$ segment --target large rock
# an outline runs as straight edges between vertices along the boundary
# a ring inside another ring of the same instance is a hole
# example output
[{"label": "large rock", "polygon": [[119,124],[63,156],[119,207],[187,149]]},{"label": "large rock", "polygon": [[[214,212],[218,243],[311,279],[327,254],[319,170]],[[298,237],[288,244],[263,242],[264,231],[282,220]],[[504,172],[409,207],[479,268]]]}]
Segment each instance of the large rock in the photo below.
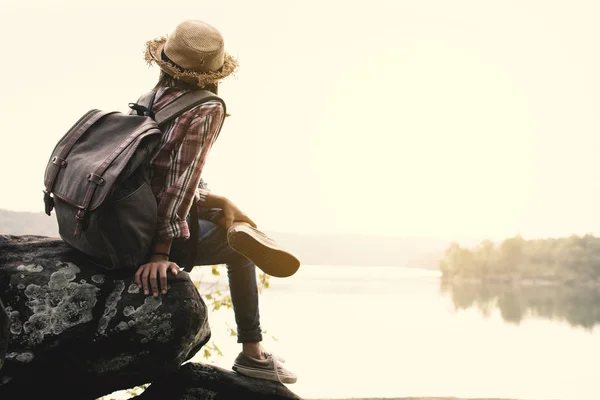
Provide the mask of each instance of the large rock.
[{"label": "large rock", "polygon": [[111,392],[149,382],[174,373],[182,363],[192,357],[210,338],[206,307],[186,272],[168,278],[169,290],[167,294],[156,298],[144,296],[133,282],[134,271],[114,272],[108,273],[90,263],[60,240],[37,236],[16,236],[0,235],[0,296],[5,312],[0,308],[0,361],[5,356],[4,365],[0,371],[0,399],[58,398],[63,399],[92,399]]},{"label": "large rock", "polygon": [[10,326],[9,317],[5,309],[1,300],[0,301],[0,372],[3,366],[6,354],[8,348],[8,344],[10,329],[9,331]]},{"label": "large rock", "polygon": [[180,370],[173,374],[162,378],[156,381],[141,395],[134,399],[139,400],[198,400],[261,399],[265,400],[290,399],[300,399],[283,385],[276,382],[249,378],[217,367],[191,363],[187,363]]}]

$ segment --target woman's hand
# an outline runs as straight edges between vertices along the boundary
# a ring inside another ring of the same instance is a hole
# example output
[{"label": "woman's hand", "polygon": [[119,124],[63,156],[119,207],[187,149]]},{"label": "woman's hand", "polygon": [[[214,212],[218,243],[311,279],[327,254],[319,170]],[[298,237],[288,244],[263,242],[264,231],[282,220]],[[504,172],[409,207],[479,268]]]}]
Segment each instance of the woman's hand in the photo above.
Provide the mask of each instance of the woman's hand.
[{"label": "woman's hand", "polygon": [[159,280],[162,294],[167,294],[167,270],[171,271],[174,276],[182,269],[175,263],[165,259],[151,259],[150,262],[139,267],[135,275],[135,280],[138,287],[143,288],[145,296],[149,294],[149,290],[151,287],[154,297],[158,296],[159,286],[158,284]]},{"label": "woman's hand", "polygon": [[213,193],[209,193],[202,206],[204,208],[215,208],[222,209],[223,213],[222,217],[217,222],[226,229],[229,229],[234,222],[245,222],[256,228],[257,224],[253,221],[235,205],[232,201],[225,197],[217,195]]},{"label": "woman's hand", "polygon": [[223,217],[221,223],[228,230],[234,222],[246,222],[255,228],[257,227],[256,223],[251,219],[237,207],[234,203],[229,200],[225,200],[222,206],[223,212]]}]

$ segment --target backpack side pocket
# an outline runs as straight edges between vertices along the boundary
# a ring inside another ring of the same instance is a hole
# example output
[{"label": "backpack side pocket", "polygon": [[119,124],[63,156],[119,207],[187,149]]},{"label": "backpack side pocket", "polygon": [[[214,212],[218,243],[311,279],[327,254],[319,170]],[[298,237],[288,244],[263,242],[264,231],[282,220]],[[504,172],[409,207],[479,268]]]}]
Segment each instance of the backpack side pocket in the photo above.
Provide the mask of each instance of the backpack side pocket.
[{"label": "backpack side pocket", "polygon": [[[100,226],[114,269],[119,268],[136,268],[145,261],[150,250],[156,229],[157,219],[157,203],[149,183],[139,175],[134,174],[123,188],[112,195],[110,201],[103,206]],[[132,181],[140,185],[132,190],[131,185]]]}]

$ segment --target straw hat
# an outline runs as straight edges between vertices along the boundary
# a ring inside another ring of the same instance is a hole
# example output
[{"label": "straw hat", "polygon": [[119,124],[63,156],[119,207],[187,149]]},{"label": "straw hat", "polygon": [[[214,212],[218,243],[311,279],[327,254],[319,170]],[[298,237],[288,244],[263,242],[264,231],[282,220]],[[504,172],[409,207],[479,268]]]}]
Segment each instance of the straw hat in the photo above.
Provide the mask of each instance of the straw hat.
[{"label": "straw hat", "polygon": [[162,70],[176,79],[203,87],[207,84],[215,84],[229,75],[237,68],[237,61],[230,55],[224,51],[224,41],[222,35],[217,29],[206,23],[194,20],[188,20],[178,25],[175,30],[170,36],[148,41],[146,45],[145,58],[149,65],[156,63]]}]

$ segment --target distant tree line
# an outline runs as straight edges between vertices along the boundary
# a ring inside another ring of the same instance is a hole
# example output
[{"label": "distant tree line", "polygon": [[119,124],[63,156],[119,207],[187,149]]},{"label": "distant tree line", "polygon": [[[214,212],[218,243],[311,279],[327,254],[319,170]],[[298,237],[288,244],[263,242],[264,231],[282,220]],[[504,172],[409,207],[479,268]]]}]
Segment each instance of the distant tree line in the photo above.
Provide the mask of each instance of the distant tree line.
[{"label": "distant tree line", "polygon": [[571,281],[584,282],[600,281],[600,239],[592,235],[578,236],[574,235],[567,238],[526,240],[519,236],[507,239],[498,245],[488,240],[484,241],[476,247],[471,249],[463,248],[456,243],[451,244],[439,265],[444,279],[462,278],[502,282],[529,279],[567,282]]},{"label": "distant tree line", "polygon": [[441,289],[443,293],[448,293],[456,310],[467,309],[473,307],[477,308],[484,316],[490,316],[493,310],[498,309],[503,319],[508,322],[518,324],[529,317],[534,317],[566,322],[572,326],[591,329],[600,323],[600,288],[592,286],[585,286],[564,284],[554,285],[518,285],[499,283],[479,283],[456,281],[442,281]]}]

